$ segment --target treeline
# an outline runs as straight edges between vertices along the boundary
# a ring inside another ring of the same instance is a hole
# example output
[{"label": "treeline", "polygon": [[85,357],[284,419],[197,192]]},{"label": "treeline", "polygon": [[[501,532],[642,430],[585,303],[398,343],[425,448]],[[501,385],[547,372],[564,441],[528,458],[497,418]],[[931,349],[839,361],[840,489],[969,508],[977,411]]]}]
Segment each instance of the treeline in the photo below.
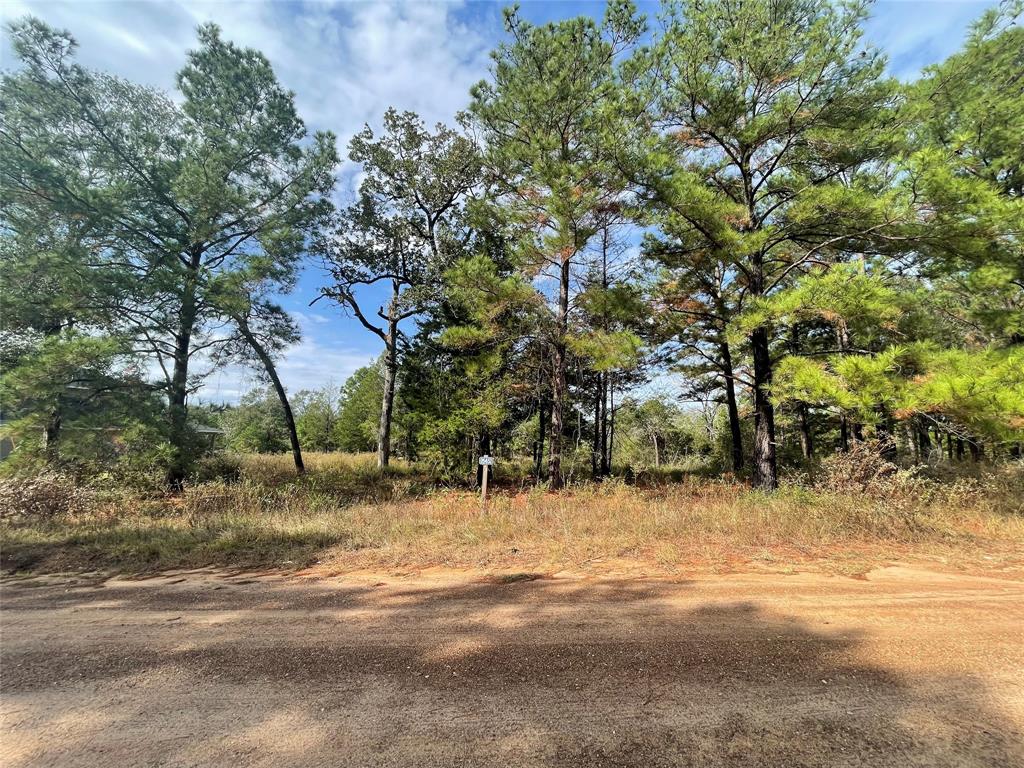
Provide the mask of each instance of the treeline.
[{"label": "treeline", "polygon": [[[162,467],[170,486],[181,486],[201,448],[188,398],[217,367],[241,361],[262,372],[269,385],[221,416],[240,448],[292,451],[300,472],[305,448],[376,451],[383,467],[394,450],[452,472],[469,472],[475,454],[500,451],[533,457],[536,477],[558,488],[570,472],[606,476],[629,440],[649,439],[653,458],[720,450],[724,470],[749,474],[760,488],[776,488],[780,468],[873,439],[887,455],[921,458],[938,445],[952,457],[1018,455],[1024,429],[1024,141],[1024,33],[1019,0],[982,14],[959,52],[907,85],[885,75],[885,57],[861,38],[869,5],[808,0],[665,2],[656,20],[644,19],[629,2],[611,1],[602,20],[581,17],[535,27],[511,8],[487,78],[472,89],[466,111],[431,129],[415,114],[389,109],[379,131],[366,127],[347,147],[362,171],[354,203],[332,204],[338,158],[331,133],[309,134],[262,53],[232,45],[207,24],[178,76],[178,99],[75,64],[73,38],[29,17],[8,29],[19,65],[0,82],[4,416],[23,439],[19,453],[52,463],[75,461],[85,437],[116,424],[132,460]],[[346,383],[344,393],[287,394],[273,362],[298,336],[297,326],[273,298],[290,290],[307,260],[323,266],[322,300],[337,306],[385,348],[381,362]],[[630,396],[655,376],[677,376],[695,409]],[[687,439],[668,433],[688,419]]]},{"label": "treeline", "polygon": [[[687,409],[661,399],[628,397],[616,406],[607,451],[608,460],[625,472],[639,472],[654,468],[688,466],[701,469],[724,466],[728,437],[715,411]],[[298,391],[289,397],[299,440],[303,451],[369,453],[378,449],[380,415],[384,390],[383,361],[359,369],[340,387]],[[223,447],[242,453],[281,453],[290,450],[290,439],[280,400],[269,386],[248,391],[237,405],[195,405],[196,416],[223,431]],[[391,434],[392,452],[411,462],[429,462],[436,471],[465,471],[465,464],[452,466],[434,444],[425,439],[416,414],[405,398],[407,391],[404,387],[396,400]],[[536,414],[501,436],[490,449],[506,458],[537,457],[539,420]],[[577,418],[565,432],[571,467],[566,474],[588,477],[592,474],[590,432],[593,426]],[[463,447],[468,461],[475,458],[478,447],[470,435]]]}]

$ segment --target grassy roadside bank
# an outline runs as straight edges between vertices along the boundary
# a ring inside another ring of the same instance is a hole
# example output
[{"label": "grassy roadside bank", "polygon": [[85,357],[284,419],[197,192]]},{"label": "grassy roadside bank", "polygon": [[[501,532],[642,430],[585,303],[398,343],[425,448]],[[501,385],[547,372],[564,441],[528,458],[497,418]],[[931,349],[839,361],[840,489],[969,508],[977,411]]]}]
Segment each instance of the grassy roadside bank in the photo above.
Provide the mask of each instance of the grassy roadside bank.
[{"label": "grassy roadside bank", "polygon": [[276,470],[276,460],[248,459],[238,480],[197,483],[178,496],[77,489],[60,478],[37,478],[33,492],[21,488],[22,497],[37,499],[33,513],[6,515],[0,523],[0,566],[7,572],[108,569],[131,572],[200,567],[299,569],[317,564],[328,569],[418,569],[437,566],[534,571],[585,568],[596,561],[623,560],[657,573],[697,567],[716,569],[747,566],[781,570],[815,567],[853,573],[881,560],[924,558],[981,567],[1024,568],[1024,477],[1020,467],[1003,467],[976,478],[936,482],[905,472],[882,474],[833,468],[825,483],[792,482],[770,496],[736,483],[695,479],[640,488],[617,481],[580,484],[556,495],[540,489],[499,488],[485,515],[474,491],[436,487],[430,479],[407,469],[381,476],[357,461],[316,464],[307,477],[298,480]]}]

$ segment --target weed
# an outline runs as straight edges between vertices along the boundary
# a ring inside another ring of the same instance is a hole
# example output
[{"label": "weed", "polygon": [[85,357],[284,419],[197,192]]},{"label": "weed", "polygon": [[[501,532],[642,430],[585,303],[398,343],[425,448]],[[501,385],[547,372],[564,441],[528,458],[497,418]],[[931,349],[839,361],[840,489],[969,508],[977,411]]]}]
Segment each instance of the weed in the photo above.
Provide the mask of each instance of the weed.
[{"label": "weed", "polygon": [[499,487],[484,515],[476,492],[443,487],[418,468],[403,466],[381,473],[368,457],[321,455],[310,456],[308,474],[297,478],[282,457],[240,457],[238,477],[193,483],[177,496],[145,496],[137,493],[81,491],[63,479],[44,476],[0,488],[8,508],[21,511],[0,521],[3,567],[10,569],[52,570],[101,567],[134,570],[200,566],[301,567],[320,561],[338,568],[414,568],[434,565],[541,572],[579,566],[605,558],[635,560],[669,571],[695,561],[726,570],[739,560],[787,570],[798,560],[817,557],[838,558],[866,547],[946,551],[986,554],[1003,567],[1024,544],[1023,470],[1011,465],[981,476],[941,482],[902,470],[872,467],[871,460],[855,456],[858,467],[826,468],[824,480],[785,483],[777,493],[765,494],[737,483],[684,477],[681,482],[639,487],[615,479],[596,484],[579,482],[559,494],[536,488]]}]

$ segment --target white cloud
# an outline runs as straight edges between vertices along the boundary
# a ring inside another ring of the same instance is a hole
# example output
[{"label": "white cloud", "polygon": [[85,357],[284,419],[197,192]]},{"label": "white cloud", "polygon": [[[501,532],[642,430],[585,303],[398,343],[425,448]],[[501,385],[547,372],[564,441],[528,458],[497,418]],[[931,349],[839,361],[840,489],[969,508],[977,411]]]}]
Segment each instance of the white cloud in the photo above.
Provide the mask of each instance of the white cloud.
[{"label": "white cloud", "polygon": [[278,368],[283,384],[292,393],[303,389],[317,389],[323,387],[329,381],[343,382],[358,369],[373,362],[374,355],[356,351],[327,347],[308,337],[288,350]]},{"label": "white cloud", "polygon": [[875,5],[870,19],[865,26],[866,39],[887,53],[890,73],[906,82],[919,75],[924,66],[942,61],[960,47],[972,22],[994,3],[986,0],[950,0],[944,3],[933,0],[884,0]]},{"label": "white cloud", "polygon": [[2,4],[5,21],[30,13],[55,26],[69,29],[80,44],[78,58],[83,64],[172,91],[175,73],[182,66],[187,50],[195,45],[195,26],[208,20],[220,24],[227,39],[259,49],[270,59],[282,84],[295,91],[300,113],[312,128],[334,130],[343,143],[365,123],[375,124],[389,105],[418,112],[429,122],[452,120],[453,115],[467,104],[469,87],[486,74],[490,39],[457,19],[460,3],[374,3],[300,2],[286,3],[164,2],[13,0]]},{"label": "white cloud", "polygon": [[[292,394],[304,389],[320,389],[329,384],[334,385],[344,381],[359,368],[371,364],[376,354],[319,342],[303,328],[303,340],[284,351],[277,365],[277,371],[287,391]],[[268,386],[260,368],[232,365],[211,372],[193,397],[198,401],[236,403],[244,393],[257,386]],[[196,373],[205,368],[205,360],[197,360],[195,365]]]}]

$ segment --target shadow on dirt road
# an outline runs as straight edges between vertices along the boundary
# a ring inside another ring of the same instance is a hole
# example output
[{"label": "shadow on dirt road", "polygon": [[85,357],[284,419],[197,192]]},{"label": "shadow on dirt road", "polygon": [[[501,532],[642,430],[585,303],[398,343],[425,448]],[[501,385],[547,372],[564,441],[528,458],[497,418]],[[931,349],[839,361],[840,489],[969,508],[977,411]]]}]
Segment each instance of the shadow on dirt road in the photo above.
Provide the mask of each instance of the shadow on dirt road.
[{"label": "shadow on dirt road", "polygon": [[2,763],[6,766],[492,766],[498,764],[552,766],[1024,766],[1024,661],[1021,657],[1022,584],[981,579],[961,583],[911,575],[878,584],[823,577],[712,579],[686,583],[543,580],[505,584],[324,581],[192,575],[133,582],[10,581],[3,586],[2,702]]}]

